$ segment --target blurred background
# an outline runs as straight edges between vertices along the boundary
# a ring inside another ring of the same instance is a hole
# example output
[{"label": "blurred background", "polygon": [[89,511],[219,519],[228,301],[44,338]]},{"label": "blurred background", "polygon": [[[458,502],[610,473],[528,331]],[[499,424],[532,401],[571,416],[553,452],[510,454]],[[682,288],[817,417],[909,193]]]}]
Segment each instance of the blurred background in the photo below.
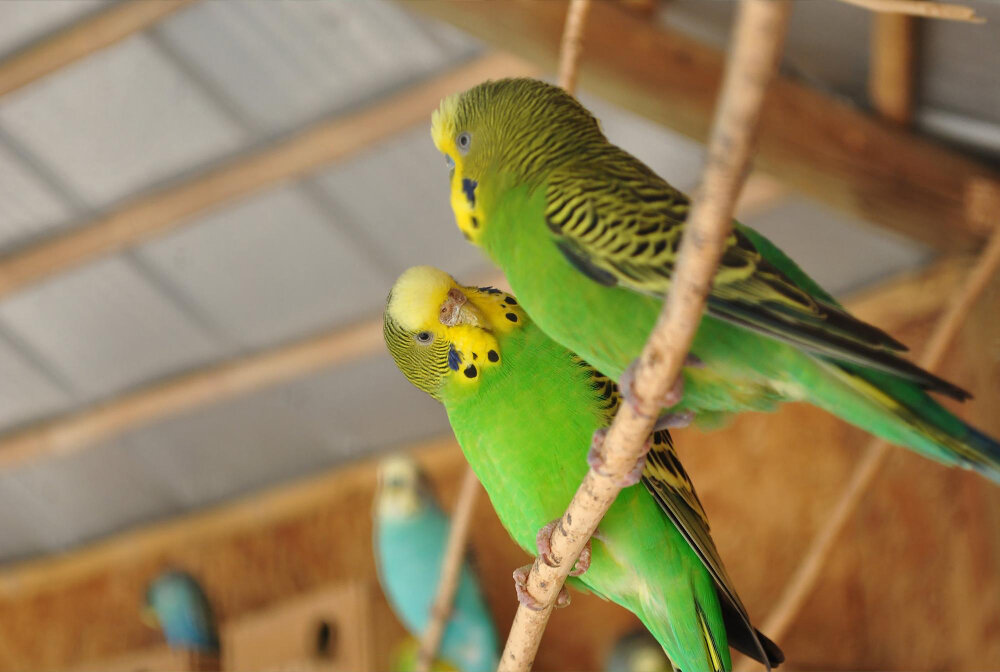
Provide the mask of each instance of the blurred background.
[{"label": "blurred background", "polygon": [[[565,7],[563,2],[217,1],[4,0],[0,16],[0,669],[173,669],[194,664],[164,647],[162,633],[140,621],[147,585],[166,568],[181,568],[199,579],[219,621],[224,669],[385,669],[403,630],[380,594],[371,550],[375,457],[406,450],[421,462],[447,508],[464,466],[441,407],[405,382],[382,347],[379,315],[393,278],[412,264],[436,264],[468,282],[503,282],[457,231],[448,204],[447,171],[429,136],[429,114],[443,96],[496,76],[552,76]],[[853,310],[918,349],[1000,215],[1000,5],[969,1],[986,24],[907,19],[893,27],[863,9],[834,1],[796,3],[780,82],[770,96],[757,161],[737,214],[776,242]],[[973,475],[947,470],[896,449],[825,565],[822,577],[781,643],[792,669],[999,669],[1000,662],[1000,491]],[[720,432],[678,431],[677,443],[709,514],[720,550],[756,621],[767,615],[868,442],[867,437],[815,409],[790,406],[776,414],[742,417]],[[585,38],[580,97],[600,118],[607,135],[685,191],[696,185],[734,4],[720,0],[609,0],[596,3]],[[995,435],[1000,429],[1000,286],[995,281],[973,311],[942,373],[977,396],[960,413]],[[555,615],[538,659],[537,669],[601,670],[613,642],[636,625],[630,614],[588,595]],[[504,534],[483,496],[472,533],[477,567],[502,636],[516,607],[509,573],[528,559]],[[885,75],[886,64],[903,63],[902,75]]]}]

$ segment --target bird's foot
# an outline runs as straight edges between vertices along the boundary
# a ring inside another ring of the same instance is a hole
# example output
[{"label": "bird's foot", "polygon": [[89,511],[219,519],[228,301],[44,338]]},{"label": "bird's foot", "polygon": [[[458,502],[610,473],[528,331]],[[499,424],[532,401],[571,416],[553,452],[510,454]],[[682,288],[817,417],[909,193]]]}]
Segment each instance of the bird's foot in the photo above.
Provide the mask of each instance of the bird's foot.
[{"label": "bird's foot", "polygon": [[[594,432],[591,445],[587,457],[588,464],[594,471],[603,476],[608,476],[605,466],[604,444],[609,428],[601,428]],[[634,468],[629,471],[619,482],[619,487],[624,488],[638,483],[640,479],[645,466],[647,454],[651,446],[651,442],[647,440]]]},{"label": "bird's foot", "polygon": [[[536,544],[540,560],[551,567],[557,566],[558,562],[552,554],[551,543],[551,537],[556,528],[560,523],[562,519],[557,519],[542,527],[539,531],[536,537]],[[591,542],[588,540],[568,576],[579,576],[586,572],[590,565],[591,557]]]},{"label": "bird's foot", "polygon": [[[622,396],[638,415],[645,417],[646,413],[642,410],[651,406],[639,397],[634,388],[636,369],[638,365],[638,360],[634,360],[627,368],[622,375],[619,385]],[[658,408],[670,408],[677,404],[683,397],[684,384],[682,375],[678,375],[672,386],[661,399],[656,400]],[[705,365],[700,359],[690,353],[686,356],[683,367],[700,368]]]},{"label": "bird's foot", "polygon": [[[517,599],[520,604],[533,611],[541,611],[544,607],[528,592],[527,585],[527,581],[532,565],[528,564],[513,571],[513,577]],[[568,606],[570,602],[570,597],[568,592],[565,587],[561,587],[559,594],[553,608],[562,608]]]},{"label": "bird's foot", "polygon": [[661,414],[654,425],[653,432],[664,430],[688,427],[693,421],[695,416],[694,411],[686,410],[677,412],[666,412]]}]

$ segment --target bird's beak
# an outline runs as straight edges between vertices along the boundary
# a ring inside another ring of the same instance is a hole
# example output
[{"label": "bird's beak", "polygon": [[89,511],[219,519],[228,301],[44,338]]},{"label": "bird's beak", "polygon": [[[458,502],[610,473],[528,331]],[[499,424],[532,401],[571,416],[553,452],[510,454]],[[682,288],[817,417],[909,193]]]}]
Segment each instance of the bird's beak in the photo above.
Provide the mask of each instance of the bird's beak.
[{"label": "bird's beak", "polygon": [[440,307],[439,320],[444,325],[450,327],[465,325],[485,328],[486,324],[483,314],[475,304],[458,288],[451,288]]},{"label": "bird's beak", "polygon": [[140,619],[143,624],[151,628],[158,629],[159,627],[159,620],[154,609],[146,605],[140,612]]}]

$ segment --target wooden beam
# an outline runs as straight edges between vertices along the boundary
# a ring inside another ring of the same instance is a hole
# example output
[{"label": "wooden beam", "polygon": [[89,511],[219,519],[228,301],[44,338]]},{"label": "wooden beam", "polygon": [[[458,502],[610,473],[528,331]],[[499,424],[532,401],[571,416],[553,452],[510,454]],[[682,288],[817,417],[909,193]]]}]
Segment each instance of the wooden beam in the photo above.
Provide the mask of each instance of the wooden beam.
[{"label": "wooden beam", "polygon": [[[966,212],[966,190],[974,178],[1000,179],[996,170],[866,115],[849,104],[785,78],[776,81],[766,102],[759,139],[757,166],[802,193],[869,222],[897,230],[941,249],[954,250],[978,246],[993,227],[987,222],[970,220]],[[724,54],[679,32],[651,23],[610,2],[593,6],[581,66],[581,87],[701,142],[705,140],[723,68]],[[565,3],[528,1],[496,3],[449,2],[442,0],[422,0],[405,6],[452,24],[500,48],[514,53],[550,70],[554,68],[565,11]]]},{"label": "wooden beam", "polygon": [[134,0],[127,2],[116,2],[106,9],[82,20],[32,45],[0,62],[0,96],[10,93],[57,70],[146,29],[178,10],[192,3],[195,0]]},{"label": "wooden beam", "polygon": [[302,176],[337,161],[347,159],[371,144],[420,123],[428,123],[430,113],[444,96],[489,78],[531,75],[535,70],[519,60],[503,54],[493,54],[478,59],[351,114],[326,120],[257,151],[241,156],[189,180],[128,202],[109,214],[0,260],[0,299],[31,284],[100,257],[132,247],[190,222],[192,216],[231,201]]},{"label": "wooden beam", "polygon": [[[75,551],[0,568],[0,670],[57,669],[105,660],[154,645],[161,636],[140,623],[137,612],[147,582],[168,566],[181,567],[197,575],[215,604],[223,627],[342,582],[373,584],[370,508],[375,479],[371,461],[351,465],[233,503],[122,534]],[[1000,490],[974,474],[948,469],[899,449],[855,524],[848,529],[799,624],[781,642],[793,667],[884,668],[998,666],[1000,645],[988,627],[998,601],[982,597],[1000,594],[996,564],[1000,559],[1000,540],[988,532],[1000,524]],[[764,615],[853,467],[867,436],[814,407],[790,403],[774,414],[743,414],[728,427],[708,434],[692,428],[676,432],[677,446],[707,509],[721,553],[752,615]],[[574,594],[572,607],[554,616],[538,659],[538,669],[598,669],[612,639],[636,624],[624,611],[597,598]],[[984,356],[1000,330],[988,299],[975,312],[944,373],[978,396],[962,410],[985,431],[1000,431],[995,385],[1000,378],[1000,358]],[[472,544],[499,630],[504,632],[515,612],[509,570],[527,560],[511,543],[488,506],[479,506],[472,527]],[[901,314],[902,325],[864,314],[914,346],[919,346],[928,322],[949,297],[944,291],[936,309],[923,301],[927,288],[949,283],[946,275],[891,283],[881,305],[911,302],[915,312]],[[413,448],[450,511],[465,462],[450,437]],[[850,302],[852,309],[879,310],[879,297],[871,292],[862,304]],[[392,642],[391,637],[376,643],[384,652]],[[783,548],[780,554],[761,553],[760,548]],[[926,623],[935,623],[935,637],[927,636]]]},{"label": "wooden beam", "polygon": [[33,425],[0,438],[0,469],[14,468],[32,460],[72,453],[139,426],[192,409],[279,384],[313,372],[371,355],[382,348],[382,320],[376,318],[345,329],[332,331],[291,344],[210,366],[132,391],[104,403]]},{"label": "wooden beam", "polygon": [[902,125],[908,125],[911,121],[914,98],[916,34],[917,24],[913,17],[901,14],[876,13],[871,17],[872,27],[870,52],[869,95],[875,108],[884,118]]}]

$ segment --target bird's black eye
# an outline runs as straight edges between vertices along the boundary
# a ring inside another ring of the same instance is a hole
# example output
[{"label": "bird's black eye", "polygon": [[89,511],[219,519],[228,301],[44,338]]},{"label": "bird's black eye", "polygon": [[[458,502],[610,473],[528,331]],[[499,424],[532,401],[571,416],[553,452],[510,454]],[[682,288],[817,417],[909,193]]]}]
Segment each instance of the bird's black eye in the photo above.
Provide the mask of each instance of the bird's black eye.
[{"label": "bird's black eye", "polygon": [[471,134],[468,132],[462,132],[457,136],[456,143],[459,151],[463,154],[467,153],[470,147],[471,143]]},{"label": "bird's black eye", "polygon": [[429,331],[422,331],[417,333],[415,337],[418,343],[424,345],[430,344],[434,339],[434,334]]}]

